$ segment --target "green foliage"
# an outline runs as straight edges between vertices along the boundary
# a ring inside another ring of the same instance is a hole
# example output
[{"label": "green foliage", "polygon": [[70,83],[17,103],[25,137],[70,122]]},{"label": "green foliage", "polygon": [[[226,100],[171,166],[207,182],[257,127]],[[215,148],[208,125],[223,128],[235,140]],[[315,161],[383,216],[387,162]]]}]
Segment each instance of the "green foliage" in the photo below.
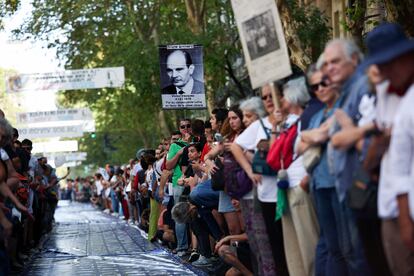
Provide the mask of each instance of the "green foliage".
[{"label": "green foliage", "polygon": [[[67,69],[74,69],[121,66],[125,67],[126,83],[124,87],[119,89],[111,88],[94,90],[63,91],[59,98],[62,106],[88,106],[93,110],[96,121],[96,137],[92,138],[88,133],[81,140],[81,150],[88,152],[88,163],[103,164],[108,162],[121,163],[133,156],[138,148],[154,146],[170,130],[174,130],[177,117],[196,115],[200,117],[208,116],[207,112],[177,111],[166,111],[160,116],[161,107],[159,77],[158,44],[202,44],[204,48],[204,66],[206,85],[210,101],[214,101],[214,105],[222,106],[229,97],[235,102],[242,98],[253,94],[246,69],[230,2],[226,0],[206,0],[205,9],[201,20],[193,20],[186,9],[185,1],[176,0],[44,0],[32,2],[33,8],[32,16],[15,33],[18,38],[29,38],[46,41],[49,47],[56,48],[58,57]],[[326,25],[326,18],[316,7],[299,5],[297,0],[286,0],[294,17],[295,29],[308,54],[314,57],[319,54],[328,37],[329,29]],[[194,30],[194,22],[200,25]]]},{"label": "green foliage", "polygon": [[0,0],[0,30],[4,28],[2,20],[3,17],[9,16],[14,13],[18,9],[20,5],[20,1],[18,0]]},{"label": "green foliage", "polygon": [[[15,34],[19,37],[31,36],[31,38],[48,41],[48,47],[56,47],[59,60],[64,62],[66,69],[74,69],[119,66],[125,66],[126,84],[122,89],[112,89],[66,91],[61,93],[60,102],[62,106],[88,106],[94,111],[97,130],[95,140],[85,136],[81,142],[83,150],[88,151],[88,163],[123,162],[135,154],[137,148],[155,146],[165,132],[158,120],[161,108],[159,78],[158,44],[195,43],[204,45],[205,75],[207,79],[207,88],[213,92],[213,97],[222,97],[234,90],[234,82],[228,77],[226,64],[223,58],[226,52],[231,66],[241,55],[240,46],[234,47],[237,40],[237,31],[229,2],[222,0],[207,1],[205,16],[201,34],[193,34],[189,28],[186,9],[183,1],[125,0],[101,0],[97,1],[87,0],[72,1],[68,0],[33,1],[33,14]],[[175,129],[175,120],[183,112],[165,111],[166,126],[171,130]],[[116,146],[116,151],[103,151],[103,134],[107,134],[112,144]],[[192,112],[186,112],[189,117]]]},{"label": "green foliage", "polygon": [[330,38],[331,29],[328,25],[328,19],[326,15],[314,5],[308,5],[301,3],[303,1],[295,0],[285,0],[286,3],[291,13],[293,21],[293,26],[297,34],[302,45],[313,59],[315,61],[319,56],[323,50],[325,44]]}]

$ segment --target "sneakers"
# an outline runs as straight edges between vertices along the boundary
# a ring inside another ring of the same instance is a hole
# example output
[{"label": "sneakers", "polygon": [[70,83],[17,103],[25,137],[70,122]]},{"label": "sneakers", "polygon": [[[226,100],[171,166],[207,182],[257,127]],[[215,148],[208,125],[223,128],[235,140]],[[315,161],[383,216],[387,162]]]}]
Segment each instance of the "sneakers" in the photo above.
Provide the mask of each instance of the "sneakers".
[{"label": "sneakers", "polygon": [[192,263],[193,262],[199,259],[200,255],[197,251],[192,251],[188,260],[188,262]]},{"label": "sneakers", "polygon": [[109,214],[110,212],[110,210],[109,209],[105,209],[103,212],[106,214]]},{"label": "sneakers", "polygon": [[185,250],[180,250],[182,251],[178,251],[177,254],[178,257],[183,257],[189,254],[189,252]]},{"label": "sneakers", "polygon": [[120,215],[116,212],[115,212],[111,214],[112,216],[117,217]]},{"label": "sneakers", "polygon": [[131,219],[129,219],[128,222],[128,224],[133,224],[135,222]]},{"label": "sneakers", "polygon": [[208,266],[212,264],[212,262],[207,258],[201,255],[200,256],[197,261],[192,262],[192,265],[195,266]]}]

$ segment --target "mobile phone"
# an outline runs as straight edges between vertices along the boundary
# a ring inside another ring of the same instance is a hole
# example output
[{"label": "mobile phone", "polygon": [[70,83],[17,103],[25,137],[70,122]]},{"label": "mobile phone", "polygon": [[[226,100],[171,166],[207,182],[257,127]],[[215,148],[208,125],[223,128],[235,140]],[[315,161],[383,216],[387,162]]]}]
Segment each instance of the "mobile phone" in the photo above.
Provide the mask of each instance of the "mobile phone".
[{"label": "mobile phone", "polygon": [[215,140],[216,141],[220,143],[221,142],[223,142],[223,137],[220,133],[216,133],[214,136]]}]

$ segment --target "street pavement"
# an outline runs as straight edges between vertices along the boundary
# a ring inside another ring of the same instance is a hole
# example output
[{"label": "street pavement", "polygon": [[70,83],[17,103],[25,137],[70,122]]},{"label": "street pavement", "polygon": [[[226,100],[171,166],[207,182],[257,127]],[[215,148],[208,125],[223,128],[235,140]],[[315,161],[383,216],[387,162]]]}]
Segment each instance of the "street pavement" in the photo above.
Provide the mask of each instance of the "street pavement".
[{"label": "street pavement", "polygon": [[157,244],[151,243],[143,237],[140,230],[135,226],[129,225],[120,219],[107,215],[87,204],[64,201],[60,201],[55,214],[56,225],[50,234],[45,237],[41,250],[34,255],[22,275],[74,275],[78,276],[87,275],[196,275],[206,275],[204,272],[186,263]]}]

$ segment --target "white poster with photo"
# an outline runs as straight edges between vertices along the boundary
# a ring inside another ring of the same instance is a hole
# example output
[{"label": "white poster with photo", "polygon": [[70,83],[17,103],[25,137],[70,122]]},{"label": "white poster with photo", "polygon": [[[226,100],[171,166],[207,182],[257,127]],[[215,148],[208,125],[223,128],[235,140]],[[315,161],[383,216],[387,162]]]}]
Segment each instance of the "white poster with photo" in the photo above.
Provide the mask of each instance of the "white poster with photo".
[{"label": "white poster with photo", "polygon": [[160,71],[160,76],[162,104],[163,109],[201,109],[206,108],[206,102],[204,82],[203,63],[203,54],[201,45],[191,45],[163,45],[159,46]]},{"label": "white poster with photo", "polygon": [[81,108],[79,109],[63,109],[48,111],[29,112],[21,113],[16,114],[18,124],[28,124],[48,122],[59,121],[71,121],[76,120],[89,121],[93,121],[93,116],[91,110],[88,108]]},{"label": "white poster with photo", "polygon": [[65,90],[88,89],[93,89],[109,87],[122,87],[125,81],[124,71],[124,67],[112,67],[108,68],[83,69],[77,70],[69,70],[56,72],[44,73],[20,74],[6,75],[6,92],[11,93],[34,91]]},{"label": "white poster with photo", "polygon": [[276,4],[274,0],[263,0],[259,1],[241,0],[233,0],[231,1],[237,24],[247,66],[252,86],[254,89],[288,76],[292,73],[288,52],[282,26]]}]

